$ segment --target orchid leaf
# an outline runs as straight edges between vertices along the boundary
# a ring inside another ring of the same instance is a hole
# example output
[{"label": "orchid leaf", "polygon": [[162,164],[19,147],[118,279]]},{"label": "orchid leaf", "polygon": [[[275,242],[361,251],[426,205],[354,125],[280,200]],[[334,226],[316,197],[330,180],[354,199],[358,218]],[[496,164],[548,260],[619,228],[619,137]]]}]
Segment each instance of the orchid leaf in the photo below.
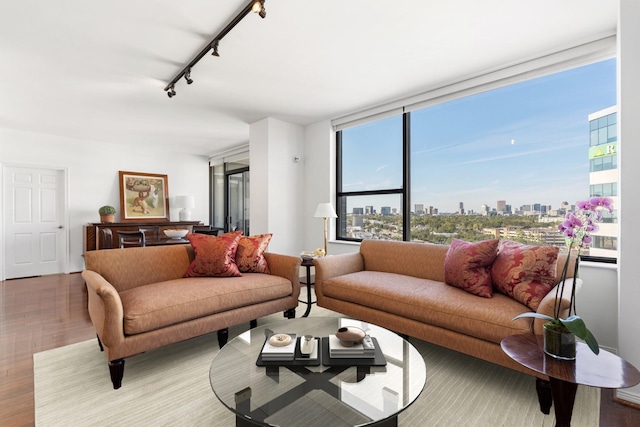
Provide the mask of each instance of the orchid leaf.
[{"label": "orchid leaf", "polygon": [[513,318],[512,321],[520,318],[531,317],[537,318],[550,321],[551,322],[557,323],[556,319],[550,316],[544,314],[533,312],[525,312]]},{"label": "orchid leaf", "polygon": [[594,354],[599,354],[599,346],[595,338],[592,333],[588,329],[584,321],[577,315],[573,315],[565,319],[560,319],[560,322],[571,332],[578,337],[584,340]]},{"label": "orchid leaf", "polygon": [[557,325],[562,325],[573,334],[585,341],[585,342],[594,354],[599,354],[599,345],[593,334],[588,329],[584,321],[578,315],[573,315],[564,319],[556,319],[550,316],[544,314],[533,312],[526,312],[515,317],[511,320],[528,317],[546,320]]}]

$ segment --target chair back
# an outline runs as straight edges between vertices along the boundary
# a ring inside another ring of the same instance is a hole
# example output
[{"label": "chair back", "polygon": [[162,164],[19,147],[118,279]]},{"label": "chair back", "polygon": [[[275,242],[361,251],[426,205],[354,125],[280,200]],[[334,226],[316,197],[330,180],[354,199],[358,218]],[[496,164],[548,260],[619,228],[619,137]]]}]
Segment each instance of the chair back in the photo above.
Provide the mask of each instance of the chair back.
[{"label": "chair back", "polygon": [[146,247],[146,240],[144,232],[139,230],[137,231],[118,231],[119,239],[119,248],[132,247]]},{"label": "chair back", "polygon": [[101,240],[99,247],[101,249],[112,249],[113,247],[113,233],[111,229],[109,228],[100,228]]},{"label": "chair back", "polygon": [[159,227],[155,226],[156,227],[139,227],[139,231],[143,232],[145,236],[146,239],[156,239],[160,238],[160,234]]}]

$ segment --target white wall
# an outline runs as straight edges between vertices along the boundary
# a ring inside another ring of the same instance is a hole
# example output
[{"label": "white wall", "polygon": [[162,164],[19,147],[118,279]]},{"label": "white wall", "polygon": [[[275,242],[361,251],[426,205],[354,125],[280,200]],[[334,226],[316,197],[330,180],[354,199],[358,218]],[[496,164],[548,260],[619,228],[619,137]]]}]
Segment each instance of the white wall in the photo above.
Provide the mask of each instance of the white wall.
[{"label": "white wall", "polygon": [[[303,155],[304,131],[302,127],[271,118],[268,118],[250,125],[250,195],[251,199],[250,214],[251,234],[272,233],[273,237],[269,246],[269,252],[297,255],[301,252],[303,244],[303,220],[300,215],[303,198],[304,178],[304,164],[302,160]],[[294,161],[294,157],[300,157],[299,161]]]},{"label": "white wall", "polygon": [[[0,160],[3,165],[22,166],[36,166],[68,169],[68,193],[69,245],[69,271],[74,272],[84,270],[82,225],[92,222],[99,222],[98,207],[109,203],[119,210],[119,194],[118,171],[130,171],[163,174],[168,175],[168,187],[170,198],[170,219],[178,221],[180,210],[171,208],[172,196],[183,194],[196,196],[196,206],[192,211],[192,218],[208,224],[208,157],[181,154],[177,143],[175,152],[152,152],[138,149],[134,146],[128,146],[64,139],[49,135],[0,129]],[[0,207],[0,224],[4,224],[4,206]],[[0,248],[0,267],[4,260],[4,251]],[[118,213],[116,220],[120,218]]]},{"label": "white wall", "polygon": [[[619,327],[618,331],[619,355],[637,367],[640,367],[640,322],[638,318],[640,299],[640,283],[638,271],[638,261],[640,257],[640,233],[638,218],[640,211],[640,199],[638,195],[638,164],[640,160],[640,92],[640,50],[637,45],[640,38],[640,3],[636,0],[619,0],[618,36],[618,142],[619,151],[618,158],[620,175],[618,191],[619,195],[619,240],[618,244],[619,258]],[[640,385],[635,387],[618,391],[618,396],[640,405]]]},{"label": "white wall", "polygon": [[582,317],[602,348],[618,353],[618,320],[617,316],[618,308],[618,269],[616,264],[607,264],[582,261],[580,265],[579,277],[583,280],[583,285],[577,297],[576,302],[577,313]]}]

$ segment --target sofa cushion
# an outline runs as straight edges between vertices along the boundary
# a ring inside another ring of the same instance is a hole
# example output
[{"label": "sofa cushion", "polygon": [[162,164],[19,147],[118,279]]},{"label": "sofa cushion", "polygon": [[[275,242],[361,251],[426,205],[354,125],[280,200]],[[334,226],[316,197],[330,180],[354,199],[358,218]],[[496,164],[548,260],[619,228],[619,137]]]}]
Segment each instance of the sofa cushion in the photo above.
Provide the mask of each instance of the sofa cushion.
[{"label": "sofa cushion", "polygon": [[193,248],[195,257],[183,277],[232,277],[242,276],[235,262],[235,258],[238,245],[242,232],[238,231],[224,234],[220,236],[216,236],[201,234],[189,234],[186,236]]},{"label": "sofa cushion", "polygon": [[127,336],[161,328],[171,325],[229,310],[290,296],[293,290],[290,281],[280,276],[252,273],[248,273],[240,277],[215,277],[183,278],[136,287],[120,293],[124,312],[124,331]]},{"label": "sofa cushion", "polygon": [[495,239],[478,242],[468,242],[454,238],[447,252],[444,263],[445,275],[445,282],[450,285],[460,288],[474,295],[490,298],[493,294],[493,287],[491,275],[491,266],[497,255],[497,251],[499,240]]},{"label": "sofa cushion", "polygon": [[260,234],[262,235],[248,236],[241,236],[239,242],[236,254],[235,260],[239,270],[242,273],[248,272],[261,273],[269,274],[269,270],[267,262],[264,257],[264,253],[266,250],[272,237],[272,234]]},{"label": "sofa cushion", "polygon": [[495,289],[499,292],[511,297],[535,311],[544,297],[556,284],[557,261],[559,248],[550,246],[530,246],[507,240],[502,240],[499,245],[498,254],[491,268],[491,273]]},{"label": "sofa cushion", "polygon": [[322,289],[325,298],[333,298],[357,304],[472,336],[499,344],[502,339],[509,335],[524,333],[532,333],[532,319],[511,320],[516,316],[529,310],[525,306],[511,298],[500,294],[494,294],[493,298],[480,298],[455,287],[449,286],[443,282],[384,272],[361,271],[328,279],[322,282]]}]

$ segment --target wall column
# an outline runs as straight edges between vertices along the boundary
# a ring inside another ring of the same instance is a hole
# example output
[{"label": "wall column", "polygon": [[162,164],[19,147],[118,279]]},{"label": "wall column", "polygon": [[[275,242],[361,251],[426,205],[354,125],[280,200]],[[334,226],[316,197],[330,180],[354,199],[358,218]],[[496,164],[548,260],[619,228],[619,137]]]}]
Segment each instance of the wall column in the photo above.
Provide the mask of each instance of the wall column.
[{"label": "wall column", "polygon": [[299,256],[303,246],[302,214],[303,210],[304,166],[302,155],[304,139],[304,129],[300,126],[271,118],[267,118],[250,125],[250,221],[252,234],[272,233],[273,237],[268,250],[272,252]]},{"label": "wall column", "polygon": [[[640,176],[637,171],[637,166],[640,159],[640,119],[640,54],[637,43],[640,38],[640,3],[636,0],[619,0],[618,34],[618,91],[619,185],[618,189],[619,201],[618,213],[619,221],[618,261],[619,265],[619,327],[618,331],[619,355],[640,369],[640,325],[637,314],[640,301],[640,283],[638,273],[638,258],[640,254],[640,228],[639,224],[640,200],[638,196],[637,183]],[[618,390],[617,396],[640,405],[640,385],[633,388]]]}]

